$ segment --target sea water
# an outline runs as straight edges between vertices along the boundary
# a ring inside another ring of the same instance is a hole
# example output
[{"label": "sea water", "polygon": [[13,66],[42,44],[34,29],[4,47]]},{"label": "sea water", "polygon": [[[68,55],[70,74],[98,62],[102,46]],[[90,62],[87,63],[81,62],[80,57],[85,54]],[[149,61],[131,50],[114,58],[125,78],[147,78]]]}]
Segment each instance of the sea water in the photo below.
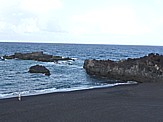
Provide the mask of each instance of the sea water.
[{"label": "sea water", "polygon": [[[108,45],[97,45],[75,44],[54,44],[32,43],[0,43],[0,57],[7,55],[11,55],[16,52],[25,53],[29,52],[42,51],[47,54],[60,56],[74,58],[76,61],[61,61],[57,64],[52,62],[41,62],[29,60],[20,60],[16,59],[8,60],[0,60],[0,99],[17,96],[20,94],[24,96],[54,92],[63,92],[75,90],[88,89],[104,87],[109,87],[117,85],[136,83],[131,81],[124,83],[121,81],[111,80],[104,78],[98,78],[91,76],[87,75],[83,68],[83,64],[85,59],[93,59],[106,60],[108,59],[116,61],[123,59],[132,58],[136,58],[141,57],[150,53],[154,53],[163,54],[163,47],[159,46],[142,46]],[[36,65],[37,64],[45,66],[50,70],[51,74],[50,76],[46,76],[42,74],[31,74],[27,72],[30,66]]]}]

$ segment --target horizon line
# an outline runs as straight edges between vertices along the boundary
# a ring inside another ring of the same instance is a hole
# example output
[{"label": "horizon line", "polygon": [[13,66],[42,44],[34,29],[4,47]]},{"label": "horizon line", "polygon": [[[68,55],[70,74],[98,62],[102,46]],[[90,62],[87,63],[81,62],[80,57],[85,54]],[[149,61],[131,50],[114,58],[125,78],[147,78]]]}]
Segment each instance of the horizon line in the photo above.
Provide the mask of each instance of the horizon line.
[{"label": "horizon line", "polygon": [[7,40],[8,41],[4,40],[0,40],[0,43],[28,43],[43,44],[72,44],[76,45],[74,44],[79,45],[111,45],[126,46],[153,46],[162,47],[163,45],[152,45],[138,44],[137,45],[131,44],[112,44],[110,43],[111,44],[103,43],[73,43],[69,42],[71,43],[59,42],[45,42],[31,41],[30,42],[26,41],[21,41],[23,42],[17,41],[15,41],[11,40],[13,41]]}]

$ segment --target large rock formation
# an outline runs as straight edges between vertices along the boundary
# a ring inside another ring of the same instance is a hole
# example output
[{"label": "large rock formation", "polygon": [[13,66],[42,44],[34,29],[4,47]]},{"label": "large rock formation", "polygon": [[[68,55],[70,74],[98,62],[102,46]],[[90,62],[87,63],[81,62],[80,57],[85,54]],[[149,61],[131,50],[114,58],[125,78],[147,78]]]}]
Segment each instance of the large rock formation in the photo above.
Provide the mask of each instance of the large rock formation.
[{"label": "large rock formation", "polygon": [[49,70],[44,66],[40,65],[34,65],[36,66],[32,66],[30,67],[28,72],[33,73],[41,73],[46,75],[49,76],[51,75]]},{"label": "large rock formation", "polygon": [[6,55],[2,57],[5,59],[14,59],[29,60],[33,60],[45,62],[56,62],[60,60],[74,60],[72,59],[68,57],[69,58],[64,58],[60,56],[56,56],[45,54],[42,52],[34,52],[30,53],[15,53],[14,55],[6,56]]},{"label": "large rock formation", "polygon": [[152,53],[147,56],[135,59],[130,59],[117,61],[105,60],[85,60],[84,65],[85,66],[83,66],[87,73],[91,75],[94,75],[102,77],[107,77],[110,79],[120,80],[127,81],[147,82],[150,82],[163,81],[163,55],[155,54]]}]

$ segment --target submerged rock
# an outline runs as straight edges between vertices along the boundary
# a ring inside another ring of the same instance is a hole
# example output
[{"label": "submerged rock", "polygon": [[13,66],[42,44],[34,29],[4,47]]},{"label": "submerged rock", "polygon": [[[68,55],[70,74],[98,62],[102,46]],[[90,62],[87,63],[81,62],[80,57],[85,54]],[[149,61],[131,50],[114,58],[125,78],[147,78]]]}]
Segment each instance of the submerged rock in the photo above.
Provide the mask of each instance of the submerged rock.
[{"label": "submerged rock", "polygon": [[46,75],[49,76],[51,75],[49,70],[44,66],[40,65],[34,65],[36,66],[32,66],[30,67],[28,72],[33,73],[41,73]]},{"label": "submerged rock", "polygon": [[132,59],[130,58],[126,60],[115,61],[107,60],[85,60],[84,64],[84,68],[88,74],[93,75],[104,77],[108,77],[110,79],[120,80],[127,81],[147,82],[150,82],[163,81],[163,55],[155,54],[152,53],[147,56],[142,57],[140,58]]},{"label": "submerged rock", "polygon": [[5,59],[14,59],[29,60],[33,60],[45,62],[56,62],[62,60],[74,60],[68,57],[66,58],[64,58],[60,56],[56,56],[45,54],[42,52],[33,52],[31,53],[15,53],[14,55],[6,56],[6,55],[2,57]]}]

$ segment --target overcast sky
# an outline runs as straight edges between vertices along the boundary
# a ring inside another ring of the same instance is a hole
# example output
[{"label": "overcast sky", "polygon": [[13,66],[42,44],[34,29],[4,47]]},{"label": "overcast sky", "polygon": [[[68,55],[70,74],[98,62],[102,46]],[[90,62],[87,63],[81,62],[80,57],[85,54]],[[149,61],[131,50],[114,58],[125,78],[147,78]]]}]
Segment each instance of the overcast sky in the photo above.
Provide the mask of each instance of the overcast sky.
[{"label": "overcast sky", "polygon": [[32,42],[41,42],[64,43],[83,43],[106,44],[117,44],[140,45],[163,45],[163,0],[0,0],[0,40],[3,41]]}]

